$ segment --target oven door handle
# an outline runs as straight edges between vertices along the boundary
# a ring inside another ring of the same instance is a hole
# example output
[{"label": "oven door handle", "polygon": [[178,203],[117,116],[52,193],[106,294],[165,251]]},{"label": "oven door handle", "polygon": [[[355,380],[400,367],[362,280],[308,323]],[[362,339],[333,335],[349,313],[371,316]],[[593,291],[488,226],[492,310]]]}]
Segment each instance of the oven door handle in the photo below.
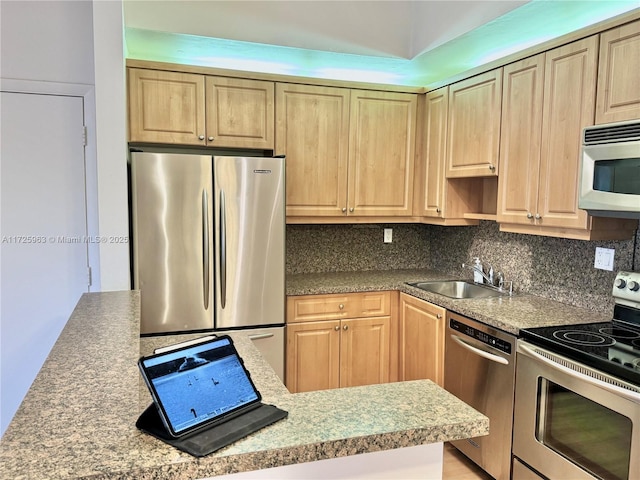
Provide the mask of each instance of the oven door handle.
[{"label": "oven door handle", "polygon": [[471,345],[458,336],[451,333],[450,337],[457,343],[462,347],[482,357],[491,361],[505,365],[509,365],[509,361],[506,359],[497,355],[490,353]]},{"label": "oven door handle", "polygon": [[605,390],[615,395],[622,397],[627,400],[640,404],[640,394],[630,390],[610,384],[606,382],[574,370],[545,357],[524,344],[520,343],[518,347],[519,351],[535,359],[574,378]]}]

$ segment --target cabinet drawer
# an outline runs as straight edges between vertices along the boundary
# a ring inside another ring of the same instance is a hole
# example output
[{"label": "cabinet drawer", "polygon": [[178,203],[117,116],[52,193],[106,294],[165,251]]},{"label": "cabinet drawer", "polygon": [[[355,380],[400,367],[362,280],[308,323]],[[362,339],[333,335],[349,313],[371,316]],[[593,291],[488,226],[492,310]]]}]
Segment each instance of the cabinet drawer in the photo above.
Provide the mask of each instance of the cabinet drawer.
[{"label": "cabinet drawer", "polygon": [[390,314],[390,292],[365,292],[359,293],[296,296],[287,297],[287,322],[291,323],[335,319],[385,316]]}]

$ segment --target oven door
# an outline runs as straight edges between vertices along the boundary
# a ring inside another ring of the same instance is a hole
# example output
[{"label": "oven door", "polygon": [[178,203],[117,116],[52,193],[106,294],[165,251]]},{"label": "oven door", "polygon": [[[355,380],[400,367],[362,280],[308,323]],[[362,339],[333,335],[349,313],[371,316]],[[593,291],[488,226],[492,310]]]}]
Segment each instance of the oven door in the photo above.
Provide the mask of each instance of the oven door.
[{"label": "oven door", "polygon": [[547,478],[596,479],[628,480],[635,477],[640,470],[640,388],[614,378],[553,353],[519,340],[517,351],[516,395],[514,419],[513,455]]}]

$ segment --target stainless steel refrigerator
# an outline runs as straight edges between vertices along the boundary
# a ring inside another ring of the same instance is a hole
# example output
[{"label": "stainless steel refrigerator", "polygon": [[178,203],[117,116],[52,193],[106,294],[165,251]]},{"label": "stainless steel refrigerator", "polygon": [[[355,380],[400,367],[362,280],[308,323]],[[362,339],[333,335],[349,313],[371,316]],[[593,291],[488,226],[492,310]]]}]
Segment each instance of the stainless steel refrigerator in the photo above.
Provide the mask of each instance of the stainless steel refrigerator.
[{"label": "stainless steel refrigerator", "polygon": [[165,153],[133,152],[131,156],[131,200],[133,271],[134,288],[141,291],[141,334],[237,329],[251,329],[257,340],[265,341],[273,337],[281,337],[282,348],[275,346],[277,359],[284,356],[285,286],[285,207],[284,158],[242,157]]}]

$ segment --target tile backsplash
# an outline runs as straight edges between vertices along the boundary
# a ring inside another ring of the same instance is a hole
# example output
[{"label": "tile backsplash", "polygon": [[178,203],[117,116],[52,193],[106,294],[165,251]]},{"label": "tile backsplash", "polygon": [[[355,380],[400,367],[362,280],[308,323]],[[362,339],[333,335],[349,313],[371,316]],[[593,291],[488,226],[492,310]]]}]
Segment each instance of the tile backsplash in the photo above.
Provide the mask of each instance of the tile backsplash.
[{"label": "tile backsplash", "polygon": [[[507,281],[512,280],[516,292],[530,293],[561,302],[608,313],[612,311],[611,286],[618,270],[640,270],[640,234],[637,230],[635,238],[622,241],[584,241],[500,232],[496,222],[482,221],[478,227],[448,227],[408,224],[380,225],[287,225],[287,260],[286,269],[288,274],[340,271],[402,269],[409,268],[431,268],[470,279],[473,272],[460,268],[463,262],[470,263],[475,256],[480,257],[485,267],[492,265],[495,272],[501,271]],[[593,266],[596,246],[615,249],[614,268],[612,272],[597,269]],[[393,243],[383,244],[384,227],[393,228]]]}]

